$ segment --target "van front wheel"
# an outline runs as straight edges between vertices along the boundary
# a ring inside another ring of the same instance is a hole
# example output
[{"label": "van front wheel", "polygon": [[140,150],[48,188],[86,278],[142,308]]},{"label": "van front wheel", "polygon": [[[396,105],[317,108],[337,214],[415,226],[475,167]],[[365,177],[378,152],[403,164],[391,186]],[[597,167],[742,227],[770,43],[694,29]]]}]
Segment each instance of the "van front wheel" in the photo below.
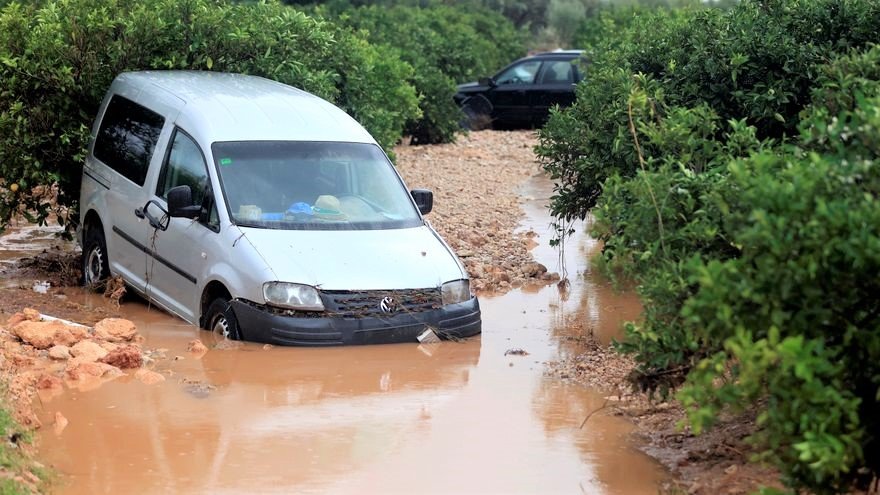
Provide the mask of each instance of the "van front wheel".
[{"label": "van front wheel", "polygon": [[205,319],[206,329],[212,333],[215,339],[241,340],[237,319],[228,299],[222,297],[214,300],[210,305],[207,310]]},{"label": "van front wheel", "polygon": [[86,230],[84,237],[82,260],[82,269],[83,285],[92,288],[96,287],[104,282],[110,275],[106,243],[103,233],[99,227],[92,226]]}]

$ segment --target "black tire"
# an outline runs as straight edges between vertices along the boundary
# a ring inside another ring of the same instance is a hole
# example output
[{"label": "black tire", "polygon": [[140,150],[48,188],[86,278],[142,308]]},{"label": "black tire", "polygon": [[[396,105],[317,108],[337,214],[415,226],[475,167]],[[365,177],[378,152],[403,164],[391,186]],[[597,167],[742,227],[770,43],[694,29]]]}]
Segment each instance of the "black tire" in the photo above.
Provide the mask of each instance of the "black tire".
[{"label": "black tire", "polygon": [[221,340],[225,339],[234,340],[241,340],[241,335],[236,316],[228,299],[224,297],[220,297],[213,300],[206,311],[204,319],[204,329],[211,332],[215,340]]},{"label": "black tire", "polygon": [[82,281],[84,286],[93,288],[100,287],[110,276],[107,247],[103,232],[99,226],[92,225],[85,231],[83,245],[83,251],[81,260],[82,276]]},{"label": "black tire", "polygon": [[465,104],[461,109],[464,116],[460,124],[463,129],[471,131],[478,131],[492,128],[492,124],[491,117],[478,109],[476,105],[469,104]]}]

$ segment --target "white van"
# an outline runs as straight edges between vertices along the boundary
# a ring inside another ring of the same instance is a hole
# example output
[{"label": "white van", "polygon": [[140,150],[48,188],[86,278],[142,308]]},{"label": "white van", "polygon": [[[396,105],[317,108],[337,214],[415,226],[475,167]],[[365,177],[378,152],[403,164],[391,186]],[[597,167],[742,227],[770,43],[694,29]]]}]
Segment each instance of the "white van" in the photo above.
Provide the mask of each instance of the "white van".
[{"label": "white van", "polygon": [[432,209],[433,193],[422,189],[409,192],[386,155],[364,128],[339,108],[309,93],[260,77],[207,72],[151,71],[120,74],[113,82],[98,112],[82,177],[79,240],[82,246],[84,282],[90,286],[116,274],[131,288],[159,306],[189,322],[231,338],[285,345],[318,345],[414,342],[428,327],[442,337],[468,337],[481,332],[479,301],[470,291],[467,273],[454,253],[422,217]]}]

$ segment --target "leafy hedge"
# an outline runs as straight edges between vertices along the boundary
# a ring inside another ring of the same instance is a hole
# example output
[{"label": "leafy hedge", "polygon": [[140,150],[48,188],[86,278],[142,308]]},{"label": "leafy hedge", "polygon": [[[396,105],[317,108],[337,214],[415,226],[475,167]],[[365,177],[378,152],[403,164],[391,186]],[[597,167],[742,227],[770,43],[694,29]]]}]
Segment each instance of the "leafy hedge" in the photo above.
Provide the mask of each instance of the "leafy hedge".
[{"label": "leafy hedge", "polygon": [[663,12],[634,19],[631,31],[604,45],[608,50],[597,57],[573,107],[553,115],[541,135],[540,156],[558,184],[552,211],[561,218],[583,217],[591,210],[596,220],[594,233],[603,240],[605,265],[635,277],[645,306],[643,321],[629,324],[619,350],[635,355],[637,366],[630,377],[642,389],[665,396],[676,387],[696,432],[709,428],[724,410],[758,409],[758,431],[752,436],[761,458],[777,464],[791,487],[822,493],[842,492],[865,484],[880,472],[880,205],[880,174],[877,169],[880,146],[880,48],[870,44],[879,41],[880,3],[851,0],[768,0],[744,2],[728,11]]},{"label": "leafy hedge", "polygon": [[451,142],[460,129],[461,113],[452,99],[457,84],[489,75],[525,53],[524,41],[510,22],[499,14],[476,8],[438,6],[425,8],[401,6],[376,6],[356,8],[333,12],[319,9],[319,13],[332,16],[362,33],[371,42],[395,51],[399,57],[414,67],[411,82],[420,96],[421,117],[411,119],[405,128],[415,144]]},{"label": "leafy hedge", "polygon": [[240,72],[263,76],[296,86],[337,103],[363,124],[387,150],[401,137],[405,123],[419,115],[416,91],[406,82],[413,76],[412,68],[386,49],[371,45],[351,32],[277,3],[235,4],[211,0],[54,0],[34,6],[11,3],[0,11],[0,228],[18,211],[36,211],[37,219],[45,219],[51,206],[45,187],[32,188],[58,183],[60,207],[76,204],[81,168],[91,125],[106,88],[118,73],[129,70],[156,69],[186,69]]}]

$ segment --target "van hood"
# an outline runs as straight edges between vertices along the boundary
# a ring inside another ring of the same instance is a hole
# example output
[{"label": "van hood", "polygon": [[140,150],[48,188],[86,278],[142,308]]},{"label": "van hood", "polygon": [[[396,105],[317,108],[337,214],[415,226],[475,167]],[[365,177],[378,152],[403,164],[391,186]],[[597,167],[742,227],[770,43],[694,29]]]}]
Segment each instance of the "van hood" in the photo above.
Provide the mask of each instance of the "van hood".
[{"label": "van hood", "polygon": [[240,227],[249,241],[275,274],[278,281],[308,284],[328,290],[371,290],[408,289],[437,287],[447,281],[468,278],[457,259],[428,225],[414,228],[382,230],[309,231],[301,230],[281,230]]}]

